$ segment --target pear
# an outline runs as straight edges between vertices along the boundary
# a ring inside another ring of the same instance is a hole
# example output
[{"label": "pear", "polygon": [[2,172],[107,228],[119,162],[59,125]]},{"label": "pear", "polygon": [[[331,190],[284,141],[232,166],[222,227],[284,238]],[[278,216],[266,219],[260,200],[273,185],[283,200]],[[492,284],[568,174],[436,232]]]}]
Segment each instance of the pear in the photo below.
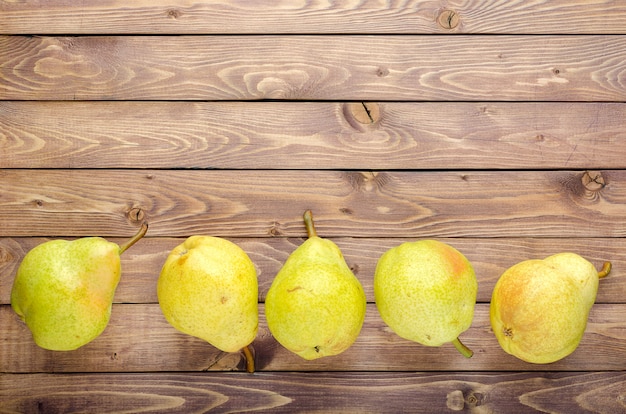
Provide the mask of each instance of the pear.
[{"label": "pear", "polygon": [[258,284],[255,266],[245,251],[233,242],[217,237],[195,235],[188,238],[170,252],[162,268],[157,284],[157,294],[160,307],[166,319],[173,327],[182,332],[201,339],[224,352],[234,352],[243,350],[246,358],[248,372],[254,372],[254,361],[249,346],[256,337],[258,328]]},{"label": "pear", "polygon": [[363,324],[366,308],[366,299],[363,288],[348,266],[338,246],[331,241],[317,236],[311,210],[304,212],[304,220],[309,238],[290,255],[274,279],[265,299],[265,312],[269,330],[278,342],[288,350],[307,360],[340,354],[349,348],[356,340]]},{"label": "pear", "polygon": [[119,246],[100,237],[87,237],[71,241],[63,240],[53,240],[40,244],[27,253],[20,264],[12,287],[11,298],[11,306],[29,328],[36,344],[45,349],[59,351],[74,350],[92,341],[102,333],[109,322],[114,294],[121,275],[120,255],[145,235],[148,225],[144,223],[138,233],[123,245]]},{"label": "pear", "polygon": [[386,251],[380,258],[375,269],[374,282],[374,290],[376,305],[382,319],[400,337],[429,346],[440,346],[450,341],[465,357],[470,357],[474,354],[457,337],[468,329],[472,323],[477,292],[477,282],[472,265],[462,253],[445,243],[434,240],[421,240],[401,244]]},{"label": "pear", "polygon": [[498,280],[492,293],[490,308],[490,320],[493,331],[500,345],[504,351],[524,361],[539,364],[544,364],[557,361],[572,353],[578,346],[585,331],[589,312],[596,298],[599,278],[606,276],[610,271],[610,262],[606,262],[599,273],[589,261],[574,253],[565,252],[550,256],[542,260],[534,259],[517,263],[505,271]]}]

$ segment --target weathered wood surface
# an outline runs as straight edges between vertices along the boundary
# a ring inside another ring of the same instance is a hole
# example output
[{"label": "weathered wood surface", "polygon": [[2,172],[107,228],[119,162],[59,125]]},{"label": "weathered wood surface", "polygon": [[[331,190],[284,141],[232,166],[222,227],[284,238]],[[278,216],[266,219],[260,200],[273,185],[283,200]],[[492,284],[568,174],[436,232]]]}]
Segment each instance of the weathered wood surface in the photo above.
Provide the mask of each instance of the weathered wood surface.
[{"label": "weathered wood surface", "polygon": [[[497,0],[289,2],[92,1],[0,1],[0,412],[325,412],[596,412],[612,414],[626,412],[626,133],[626,3],[617,1],[546,0],[511,2]],[[149,236],[125,253],[111,323],[99,338],[75,352],[49,352],[37,347],[9,304],[12,279],[25,252],[47,239],[102,235],[118,242],[131,235],[144,219],[150,222]],[[260,332],[253,345],[258,372],[251,376],[244,371],[242,355],[223,353],[198,339],[183,335],[167,324],[158,307],[155,281],[168,252],[192,233],[223,236],[241,245],[254,261],[259,277]],[[489,301],[496,279],[513,263],[562,251],[575,251],[599,266],[608,259],[615,267],[602,282],[580,348],[554,365],[524,364],[500,350],[489,324]],[[284,349],[270,336],[263,313],[265,296],[277,269],[305,237],[301,215],[306,208],[313,209],[319,234],[336,242],[365,288],[368,304],[365,326],[355,345],[343,355],[306,362]],[[375,308],[372,282],[377,259],[389,247],[418,238],[436,238],[459,248],[475,265],[479,284],[475,323],[460,338],[476,352],[472,360],[461,357],[451,345],[430,348],[401,339],[385,326]]]},{"label": "weathered wood surface", "polygon": [[112,1],[84,0],[78,3],[68,0],[57,0],[41,2],[5,1],[0,2],[0,33],[16,34],[47,33],[130,33],[182,33],[249,33],[402,33],[524,33],[528,34],[547,33],[612,33],[621,34],[626,26],[626,6],[622,1],[554,0],[526,1],[468,0],[388,1],[375,0],[361,1],[353,0],[332,2],[326,1],[253,1],[223,0],[216,2],[169,0]]},{"label": "weathered wood surface", "polygon": [[292,100],[374,100],[557,101],[624,101],[626,97],[624,63],[626,59],[626,35],[490,36],[486,35],[456,36],[369,36],[351,35],[308,36],[264,35],[247,38],[239,36],[106,36],[62,37],[40,36],[0,36],[0,96],[5,99],[32,100],[251,100],[271,99]]},{"label": "weathered wood surface", "polygon": [[544,169],[610,168],[621,169],[626,167],[626,132],[626,103],[537,103],[346,102],[82,102],[0,101],[0,136],[4,136],[0,168],[198,168],[275,169],[448,169],[452,164],[458,169]]},{"label": "weathered wood surface", "polygon": [[5,236],[83,235],[126,236],[143,220],[150,220],[150,236],[187,236],[197,233],[245,237],[303,236],[302,213],[309,208],[315,212],[320,234],[333,237],[625,237],[626,229],[622,224],[626,219],[626,170],[586,171],[393,171],[369,172],[344,171],[204,170],[9,170],[0,170],[3,187],[3,201],[0,205],[0,226]]},{"label": "weathered wood surface", "polygon": [[427,374],[419,373],[261,373],[252,376],[245,376],[229,373],[160,373],[116,375],[64,375],[60,374],[0,375],[0,396],[5,402],[6,412],[36,413],[65,411],[92,412],[95,406],[105,412],[129,412],[134,410],[164,413],[216,412],[220,413],[243,412],[273,412],[282,413],[327,411],[368,413],[499,412],[513,413],[546,412],[567,414],[586,412],[619,413],[624,411],[626,374],[613,372],[579,373],[546,372],[542,373],[453,373]]}]

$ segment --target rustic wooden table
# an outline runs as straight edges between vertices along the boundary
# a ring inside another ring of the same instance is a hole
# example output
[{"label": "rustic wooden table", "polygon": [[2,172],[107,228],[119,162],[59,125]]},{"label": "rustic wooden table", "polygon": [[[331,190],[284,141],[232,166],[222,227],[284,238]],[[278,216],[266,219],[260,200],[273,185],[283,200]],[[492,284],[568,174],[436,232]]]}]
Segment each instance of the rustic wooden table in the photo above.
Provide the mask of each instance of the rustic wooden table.
[{"label": "rustic wooden table", "polygon": [[[218,1],[4,1],[0,6],[0,412],[414,412],[626,412],[626,80],[626,1],[547,0],[530,2],[470,1]],[[123,255],[123,272],[108,328],[98,339],[74,352],[40,350],[9,305],[13,276],[26,251],[47,239],[101,235],[117,242],[133,234],[144,219],[151,223],[147,237]],[[156,302],[156,279],[169,250],[193,233],[221,236],[234,241],[247,251],[259,270],[261,329],[253,344],[258,372],[245,373],[242,355],[224,353],[167,325]],[[528,365],[502,352],[489,326],[488,308],[494,282],[507,267],[526,258],[539,258],[561,251],[576,251],[599,267],[606,259],[614,263],[613,273],[602,281],[583,341],[573,355],[550,365]],[[271,337],[263,316],[263,299],[278,268],[305,237],[301,214],[311,208],[320,234],[336,242],[365,288],[369,303],[363,331],[353,347],[342,355],[307,362],[285,350]],[[430,348],[400,339],[383,324],[373,303],[372,280],[377,258],[402,241],[436,237],[460,249],[475,265],[480,288],[474,324],[461,338],[476,354],[464,359],[451,345]]]}]

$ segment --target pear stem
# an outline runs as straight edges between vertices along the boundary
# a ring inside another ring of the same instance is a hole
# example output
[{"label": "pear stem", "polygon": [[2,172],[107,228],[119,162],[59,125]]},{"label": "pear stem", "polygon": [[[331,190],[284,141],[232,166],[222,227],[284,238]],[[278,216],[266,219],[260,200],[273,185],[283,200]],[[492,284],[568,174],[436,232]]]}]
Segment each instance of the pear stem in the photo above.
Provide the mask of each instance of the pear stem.
[{"label": "pear stem", "polygon": [[611,262],[607,261],[603,263],[603,267],[602,268],[598,273],[598,278],[602,278],[608,275],[610,272],[612,268],[612,266]]},{"label": "pear stem", "polygon": [[306,210],[303,216],[307,234],[309,238],[318,236],[316,230],[314,226],[312,211],[310,210]]},{"label": "pear stem", "polygon": [[467,358],[471,358],[473,355],[473,351],[471,350],[460,341],[458,337],[452,341],[452,342],[455,347],[461,354]]},{"label": "pear stem", "polygon": [[246,371],[249,373],[254,373],[255,371],[255,364],[254,357],[250,349],[249,345],[242,348],[246,361]]},{"label": "pear stem", "polygon": [[142,238],[143,238],[146,233],[148,229],[148,224],[147,222],[143,222],[141,227],[137,233],[131,238],[128,241],[121,245],[119,249],[120,255],[129,248]]}]

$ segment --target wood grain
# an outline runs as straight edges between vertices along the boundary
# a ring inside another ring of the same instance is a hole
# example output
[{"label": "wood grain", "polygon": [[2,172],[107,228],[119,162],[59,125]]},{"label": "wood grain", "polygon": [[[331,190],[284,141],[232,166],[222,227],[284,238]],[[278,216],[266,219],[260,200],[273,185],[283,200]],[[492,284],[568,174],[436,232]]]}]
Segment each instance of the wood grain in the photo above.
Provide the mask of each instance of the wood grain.
[{"label": "wood grain", "polygon": [[[445,1],[358,1],[354,0],[338,2],[257,2],[253,4],[234,0],[223,0],[218,2],[158,1],[133,1],[131,5],[125,2],[88,0],[79,3],[64,0],[42,2],[15,2],[5,1],[0,3],[0,32],[18,34],[47,33],[128,33],[164,34],[179,33],[339,33],[549,33],[622,33],[626,23],[626,6],[620,1],[591,2],[582,0],[545,0],[529,2],[510,2],[493,0]],[[446,12],[454,13],[454,19],[450,19]]]},{"label": "wood grain", "polygon": [[262,412],[291,413],[325,411],[330,407],[339,412],[384,413],[412,412],[416,413],[449,412],[476,410],[492,412],[545,412],[569,414],[576,412],[618,413],[624,410],[626,374],[610,372],[584,373],[496,373],[353,373],[259,373],[252,375],[237,373],[162,373],[110,375],[56,374],[13,375],[0,373],[0,398],[5,399],[4,407],[7,412],[78,412],[98,408],[104,412],[121,412],[147,410],[166,413],[211,412]]},{"label": "wood grain", "polygon": [[106,170],[0,170],[0,179],[4,183],[0,200],[0,236],[56,236],[92,235],[128,237],[143,219],[150,222],[149,236],[182,237],[197,234],[237,237],[303,236],[302,214],[307,209],[313,209],[320,234],[330,237],[623,237],[626,233],[621,223],[626,219],[626,172],[621,170],[593,171],[485,171],[413,172],[291,171],[287,173],[267,170],[250,171]]},{"label": "wood grain", "polygon": [[[75,351],[65,352],[46,351],[36,346],[27,327],[7,305],[0,305],[0,332],[3,338],[3,351],[0,362],[0,372],[14,373],[43,372],[146,372],[226,370],[245,370],[243,353],[223,353],[202,340],[180,333],[167,323],[157,304],[115,304],[113,308],[110,324],[100,337]],[[477,304],[472,327],[459,336],[464,344],[475,352],[472,358],[464,358],[450,343],[439,347],[428,347],[400,338],[383,323],[374,304],[368,304],[365,322],[358,338],[349,350],[339,355],[307,361],[285,349],[271,336],[265,321],[264,306],[259,304],[259,333],[253,344],[257,370],[262,371],[546,371],[546,365],[527,363],[505,353],[500,347],[491,330],[488,304]],[[596,304],[592,309],[585,334],[577,350],[566,358],[549,365],[550,370],[565,371],[626,370],[626,309],[622,306]]]},{"label": "wood grain", "polygon": [[626,36],[441,36],[256,36],[249,38],[238,36],[122,36],[48,37],[0,36],[0,94],[5,100],[253,100],[270,99],[293,100],[376,100],[555,101],[624,101],[626,95],[624,64],[626,57]]},{"label": "wood grain", "polygon": [[[495,238],[438,238],[462,252],[471,262],[475,270],[479,286],[477,300],[481,302],[489,302],[495,282],[506,269],[517,262],[533,258],[542,258],[552,254],[567,251],[576,252],[592,262],[599,270],[605,260],[611,261],[613,265],[610,275],[601,280],[596,303],[625,304],[626,297],[626,240],[622,238]],[[157,303],[156,282],[162,266],[169,252],[184,240],[180,238],[159,238],[151,237],[142,240],[122,256],[123,275],[115,295],[115,303]],[[302,238],[278,238],[228,238],[243,248],[249,255],[256,267],[259,283],[259,299],[262,303],[273,279],[286,259],[302,242]],[[406,241],[415,240],[419,238],[342,238],[331,239],[340,247],[349,266],[363,285],[368,301],[373,303],[373,277],[377,260],[388,249]],[[27,251],[50,238],[0,238],[0,304],[8,304],[14,276],[20,263]],[[125,239],[110,239],[119,244]]]},{"label": "wood grain", "polygon": [[[622,122],[626,117],[626,103],[572,103],[565,106],[557,103],[482,103],[319,102],[78,102],[0,101],[0,145],[5,153],[0,159],[0,168],[223,168],[246,169],[447,169],[453,164],[457,169],[499,169],[626,168],[626,131]],[[375,118],[367,117],[366,109],[375,114]]]}]

